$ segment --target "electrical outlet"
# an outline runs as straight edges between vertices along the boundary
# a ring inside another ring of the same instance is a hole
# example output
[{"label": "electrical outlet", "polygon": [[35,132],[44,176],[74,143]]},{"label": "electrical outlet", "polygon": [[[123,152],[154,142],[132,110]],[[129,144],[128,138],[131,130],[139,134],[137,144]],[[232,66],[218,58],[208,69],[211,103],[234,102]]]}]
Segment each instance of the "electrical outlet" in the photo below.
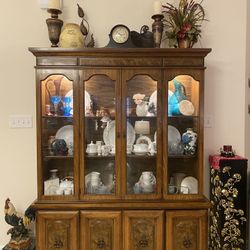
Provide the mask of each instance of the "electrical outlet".
[{"label": "electrical outlet", "polygon": [[9,116],[9,127],[12,128],[32,128],[33,126],[33,120],[31,115],[13,115]]},{"label": "electrical outlet", "polygon": [[206,115],[204,118],[204,127],[207,128],[212,128],[213,126],[213,116],[211,115]]}]

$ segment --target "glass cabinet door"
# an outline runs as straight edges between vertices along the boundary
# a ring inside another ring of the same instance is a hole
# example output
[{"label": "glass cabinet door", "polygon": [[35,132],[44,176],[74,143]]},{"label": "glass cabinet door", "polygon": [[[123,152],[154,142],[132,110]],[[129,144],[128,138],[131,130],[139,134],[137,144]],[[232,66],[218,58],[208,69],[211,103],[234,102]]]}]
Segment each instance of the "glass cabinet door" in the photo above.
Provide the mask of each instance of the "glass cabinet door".
[{"label": "glass cabinet door", "polygon": [[160,159],[158,149],[157,134],[159,130],[158,121],[159,114],[158,95],[158,81],[154,79],[159,79],[158,72],[150,72],[153,74],[141,72],[132,76],[127,71],[126,80],[123,84],[123,102],[125,108],[123,118],[123,125],[125,133],[123,145],[124,149],[125,160],[124,164],[125,168],[126,183],[124,183],[125,193],[128,197],[134,198],[134,195],[142,195],[146,198],[150,198],[155,197],[158,192],[159,180],[159,161]]},{"label": "glass cabinet door", "polygon": [[175,76],[168,81],[165,89],[167,98],[167,120],[164,144],[167,157],[167,185],[165,185],[167,195],[178,195],[199,194],[199,181],[201,177],[202,159],[202,146],[203,140],[200,125],[200,87],[201,89],[200,82],[194,79],[191,75],[185,74],[181,74]]},{"label": "glass cabinet door", "polygon": [[[85,200],[86,199],[98,199],[98,196],[113,197],[117,195],[118,189],[116,181],[118,172],[116,158],[117,160],[118,142],[117,137],[118,133],[117,116],[118,118],[117,105],[117,93],[118,91],[116,79],[116,71],[111,71],[109,75],[108,70],[103,71],[103,74],[98,74],[98,70],[95,70],[91,76],[91,72],[85,71],[84,70],[83,83],[81,90],[81,125],[83,138],[81,147],[82,159],[82,179],[81,183]],[[87,76],[89,72],[90,76]]]},{"label": "glass cabinet door", "polygon": [[37,126],[40,127],[41,134],[38,138],[39,143],[38,147],[41,156],[40,161],[39,174],[42,178],[39,190],[40,194],[45,198],[52,195],[66,199],[75,195],[74,186],[75,165],[76,165],[74,154],[74,117],[75,113],[73,105],[73,98],[74,94],[73,85],[73,81],[68,79],[64,74],[53,74],[46,77],[41,81],[39,93],[40,93],[40,103],[38,111],[38,116],[41,116],[41,123]]}]

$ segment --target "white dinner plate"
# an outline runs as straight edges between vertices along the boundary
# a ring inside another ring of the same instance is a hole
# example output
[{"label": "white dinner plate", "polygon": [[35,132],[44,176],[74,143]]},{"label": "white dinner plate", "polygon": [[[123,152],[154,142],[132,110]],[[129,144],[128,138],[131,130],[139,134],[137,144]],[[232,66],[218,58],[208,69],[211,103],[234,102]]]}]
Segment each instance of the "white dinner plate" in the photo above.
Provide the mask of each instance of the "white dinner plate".
[{"label": "white dinner plate", "polygon": [[73,125],[67,125],[62,127],[57,131],[57,132],[55,136],[55,139],[61,139],[65,140],[65,141],[67,145],[67,147],[72,147],[73,143]]},{"label": "white dinner plate", "polygon": [[185,191],[184,189],[188,188],[188,193],[191,194],[197,194],[198,192],[198,181],[195,177],[189,176],[187,177],[186,177],[182,180],[181,185],[181,192],[185,193],[186,189]]},{"label": "white dinner plate", "polygon": [[181,101],[180,101],[179,105],[179,109],[181,114],[186,116],[190,116],[193,115],[194,111],[194,105],[192,104],[193,103],[187,100],[183,100]]},{"label": "white dinner plate", "polygon": [[155,108],[157,109],[157,90],[155,90],[151,95],[149,99],[149,107],[150,105],[151,104],[153,103]]},{"label": "white dinner plate", "polygon": [[170,147],[172,144],[177,143],[181,141],[181,135],[178,129],[171,125],[168,125],[168,146]]},{"label": "white dinner plate", "polygon": [[85,90],[85,111],[87,106],[88,108],[91,107],[91,98],[89,93]]},{"label": "white dinner plate", "polygon": [[[105,144],[112,147],[115,147],[115,121],[111,121],[105,128],[103,132],[103,139]],[[127,145],[134,144],[135,140],[135,131],[132,125],[128,122],[127,123]]]}]

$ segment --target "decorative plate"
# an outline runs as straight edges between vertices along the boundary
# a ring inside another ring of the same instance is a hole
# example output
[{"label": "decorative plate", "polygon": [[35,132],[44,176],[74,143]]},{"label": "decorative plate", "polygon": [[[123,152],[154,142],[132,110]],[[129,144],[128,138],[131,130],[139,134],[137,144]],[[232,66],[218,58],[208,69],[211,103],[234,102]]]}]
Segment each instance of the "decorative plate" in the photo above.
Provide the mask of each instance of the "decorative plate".
[{"label": "decorative plate", "polygon": [[148,110],[146,116],[153,117],[151,116],[156,116],[157,114],[157,90],[155,90],[151,95],[149,99],[148,106],[147,105]]},{"label": "decorative plate", "polygon": [[179,131],[174,126],[170,125],[168,125],[168,146],[170,147],[172,144],[177,143],[181,141],[181,135]]},{"label": "decorative plate", "polygon": [[149,105],[153,103],[156,109],[157,107],[157,90],[155,90],[151,95],[149,99]]},{"label": "decorative plate", "polygon": [[57,132],[55,136],[55,139],[61,139],[65,140],[66,143],[68,148],[71,147],[72,147],[73,143],[73,126],[71,125],[68,125],[61,127]]},{"label": "decorative plate", "polygon": [[86,107],[90,107],[92,102],[91,99],[90,95],[85,89],[85,110],[86,108]]},{"label": "decorative plate", "polygon": [[180,101],[179,105],[179,109],[181,114],[186,116],[190,116],[193,115],[194,111],[194,107],[192,103],[193,102],[191,102],[187,100],[184,100]]},{"label": "decorative plate", "polygon": [[181,192],[186,193],[186,188],[188,188],[189,194],[197,194],[198,192],[198,181],[195,177],[189,176],[187,177],[186,177],[182,180],[181,185]]},{"label": "decorative plate", "polygon": [[[103,132],[103,139],[105,144],[114,147],[115,145],[115,121],[111,121],[106,127]],[[127,145],[132,144],[134,144],[135,140],[135,131],[132,125],[128,122],[127,123]]]}]

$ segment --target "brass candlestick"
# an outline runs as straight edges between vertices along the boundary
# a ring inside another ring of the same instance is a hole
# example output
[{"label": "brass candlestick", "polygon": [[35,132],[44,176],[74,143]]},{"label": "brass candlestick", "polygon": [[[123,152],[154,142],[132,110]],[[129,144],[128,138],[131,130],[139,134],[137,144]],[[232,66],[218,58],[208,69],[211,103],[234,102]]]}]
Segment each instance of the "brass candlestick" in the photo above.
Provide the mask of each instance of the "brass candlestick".
[{"label": "brass candlestick", "polygon": [[59,19],[58,20],[58,15],[62,13],[62,11],[57,9],[49,9],[47,10],[50,14],[51,12],[51,18],[46,19],[46,21],[48,28],[49,40],[50,40],[52,44],[51,47],[58,47],[59,37],[60,37],[61,29],[63,25],[63,21]]},{"label": "brass candlestick", "polygon": [[160,48],[162,36],[163,30],[163,24],[162,20],[164,16],[165,15],[160,14],[156,14],[152,16],[152,19],[154,19],[154,21],[152,25],[152,29],[154,42],[154,47],[159,48]]}]

